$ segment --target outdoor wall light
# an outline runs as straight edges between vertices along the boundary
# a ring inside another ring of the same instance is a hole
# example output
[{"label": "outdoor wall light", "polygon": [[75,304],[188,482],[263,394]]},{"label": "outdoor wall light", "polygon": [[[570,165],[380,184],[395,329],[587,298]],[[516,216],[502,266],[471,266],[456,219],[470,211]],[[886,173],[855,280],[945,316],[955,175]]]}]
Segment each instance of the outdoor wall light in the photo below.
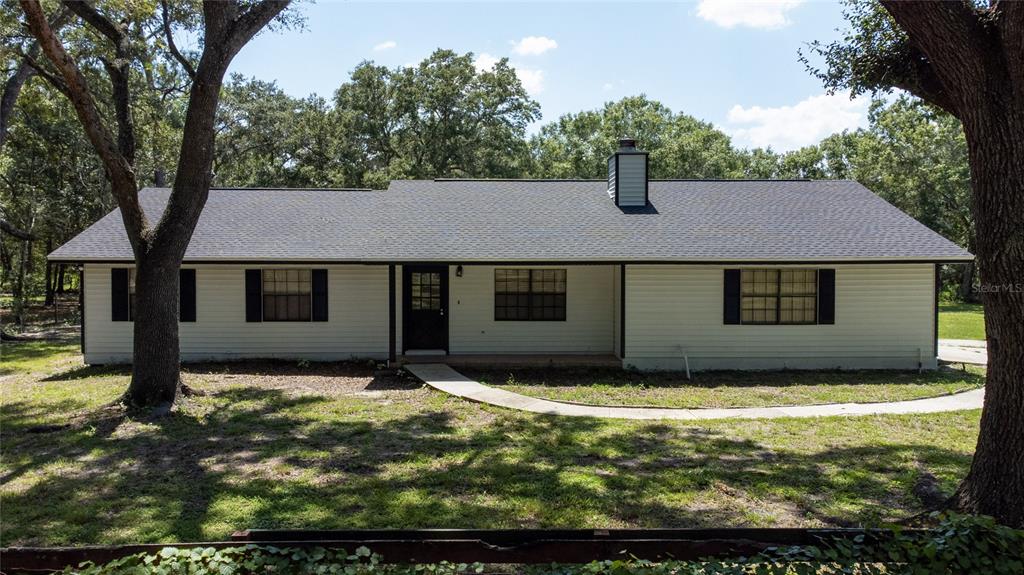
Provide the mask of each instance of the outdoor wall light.
[{"label": "outdoor wall light", "polygon": [[462,277],[463,275],[463,267],[462,265],[458,265],[456,269],[456,276],[458,277]]}]

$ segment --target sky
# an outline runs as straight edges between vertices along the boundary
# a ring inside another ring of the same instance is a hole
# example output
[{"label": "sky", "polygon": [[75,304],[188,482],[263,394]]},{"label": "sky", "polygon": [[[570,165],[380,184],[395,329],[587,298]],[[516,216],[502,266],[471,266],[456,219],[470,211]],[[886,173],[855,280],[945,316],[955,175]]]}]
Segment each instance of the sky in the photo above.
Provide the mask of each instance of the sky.
[{"label": "sky", "polygon": [[798,60],[797,50],[811,41],[836,39],[843,24],[840,5],[833,2],[797,0],[695,0],[691,2],[473,2],[374,2],[321,0],[317,3],[304,2],[295,7],[306,17],[305,31],[265,32],[245,46],[229,71],[275,82],[289,95],[303,97],[313,93],[329,98],[361,61],[368,60],[391,67],[415,65],[439,47],[474,54],[479,68],[507,56],[530,95],[540,103],[543,117],[529,129],[533,131],[563,114],[599,108],[606,102],[641,93],[678,111],[711,122],[731,136],[738,147],[768,147],[782,152],[815,143],[831,133],[867,125],[867,99],[850,100],[847,94],[828,95]]}]

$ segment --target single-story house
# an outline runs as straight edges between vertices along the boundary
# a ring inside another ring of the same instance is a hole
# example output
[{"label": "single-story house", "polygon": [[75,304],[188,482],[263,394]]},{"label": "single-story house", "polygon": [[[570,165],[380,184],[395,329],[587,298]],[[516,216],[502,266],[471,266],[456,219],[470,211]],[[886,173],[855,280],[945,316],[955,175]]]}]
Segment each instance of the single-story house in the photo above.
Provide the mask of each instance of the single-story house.
[{"label": "single-story house", "polygon": [[[213,189],[187,251],[181,274],[180,350],[183,360],[271,358],[326,360],[373,358],[394,362],[422,356],[443,356],[450,361],[481,356],[593,359],[641,369],[879,368],[936,368],[938,265],[972,260],[971,255],[853,181],[648,180],[647,156],[626,139],[608,161],[608,180],[506,180],[452,179],[393,181],[385,191],[322,189]],[[87,364],[131,361],[133,305],[133,256],[120,216],[116,210],[49,255],[51,261],[83,265],[83,352]],[[149,217],[156,220],[169,197],[168,189],[143,189],[139,197]]]}]

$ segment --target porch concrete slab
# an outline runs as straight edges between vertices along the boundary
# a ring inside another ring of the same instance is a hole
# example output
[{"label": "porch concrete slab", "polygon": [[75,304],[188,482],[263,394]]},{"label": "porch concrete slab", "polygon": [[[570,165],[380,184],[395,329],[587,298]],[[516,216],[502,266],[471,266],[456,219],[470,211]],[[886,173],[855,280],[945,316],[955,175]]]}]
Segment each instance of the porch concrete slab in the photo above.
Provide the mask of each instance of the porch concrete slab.
[{"label": "porch concrete slab", "polygon": [[984,388],[940,397],[884,403],[853,403],[776,407],[691,409],[594,406],[566,403],[531,397],[487,386],[465,377],[444,363],[406,365],[405,369],[435,389],[472,401],[527,412],[562,416],[641,420],[667,419],[674,420],[704,420],[734,418],[758,419],[763,418],[845,416],[887,414],[914,414],[943,412],[981,408],[984,400]]}]

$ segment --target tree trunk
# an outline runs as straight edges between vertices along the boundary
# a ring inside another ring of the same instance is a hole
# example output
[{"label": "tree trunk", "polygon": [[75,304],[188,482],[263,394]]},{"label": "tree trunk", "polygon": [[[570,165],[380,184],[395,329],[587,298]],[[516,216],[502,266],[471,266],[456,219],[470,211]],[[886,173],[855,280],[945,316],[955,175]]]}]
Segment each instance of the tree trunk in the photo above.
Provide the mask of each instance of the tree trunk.
[{"label": "tree trunk", "polygon": [[126,399],[131,406],[168,406],[174,402],[180,383],[179,341],[178,336],[179,276],[180,258],[171,253],[148,254],[136,260],[135,289],[133,367],[131,380]]},{"label": "tree trunk", "polygon": [[56,295],[63,295],[65,292],[66,277],[65,274],[65,264],[58,264],[55,291]]},{"label": "tree trunk", "polygon": [[969,303],[974,303],[977,299],[974,293],[975,266],[974,261],[961,265],[961,271],[960,284],[958,290],[958,296],[961,301]]},{"label": "tree trunk", "polygon": [[18,273],[12,290],[13,300],[14,323],[19,327],[19,331],[24,331],[25,323],[25,280],[28,255],[28,241],[21,241]]},{"label": "tree trunk", "polygon": [[[44,306],[52,306],[54,303],[54,298],[55,288],[52,282],[53,278],[52,266],[48,261],[46,264],[44,280],[45,288],[45,295]],[[52,239],[47,237],[46,248],[46,252],[48,253],[52,252]]]},{"label": "tree trunk", "polygon": [[988,91],[987,105],[965,110],[962,117],[970,158],[976,228],[977,261],[982,288],[988,351],[988,369],[979,438],[970,471],[955,495],[956,504],[963,510],[993,516],[1003,524],[1024,528],[1024,370],[1024,97],[1012,96],[1005,92]]}]

